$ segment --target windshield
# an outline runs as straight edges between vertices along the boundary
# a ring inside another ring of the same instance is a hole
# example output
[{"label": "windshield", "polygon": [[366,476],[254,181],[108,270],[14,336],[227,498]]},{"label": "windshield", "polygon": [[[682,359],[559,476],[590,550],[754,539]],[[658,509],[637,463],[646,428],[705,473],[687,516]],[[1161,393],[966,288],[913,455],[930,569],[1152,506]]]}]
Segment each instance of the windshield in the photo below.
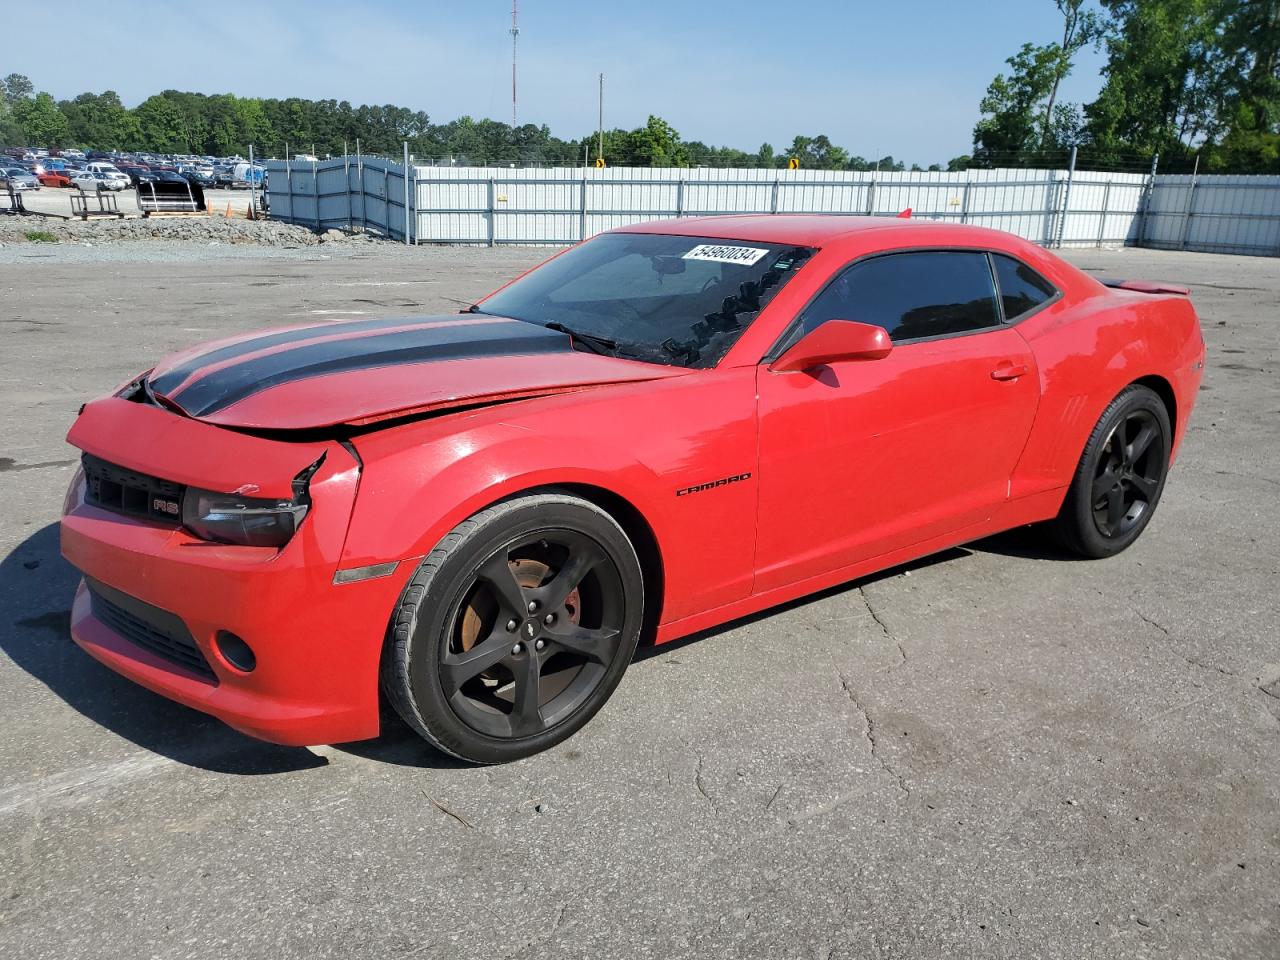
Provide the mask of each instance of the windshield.
[{"label": "windshield", "polygon": [[600,235],[567,252],[491,296],[474,310],[564,330],[584,349],[649,362],[698,368],[714,367],[763,308],[809,258],[811,249],[758,242],[666,235],[617,233]]}]

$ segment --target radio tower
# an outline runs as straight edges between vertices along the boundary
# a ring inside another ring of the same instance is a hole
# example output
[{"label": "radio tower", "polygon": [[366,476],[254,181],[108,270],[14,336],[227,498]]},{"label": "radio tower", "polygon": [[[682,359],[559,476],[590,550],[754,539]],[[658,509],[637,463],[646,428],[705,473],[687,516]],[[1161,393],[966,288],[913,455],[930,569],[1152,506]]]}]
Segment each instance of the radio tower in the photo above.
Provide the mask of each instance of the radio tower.
[{"label": "radio tower", "polygon": [[517,0],[512,0],[512,23],[510,32],[512,39],[512,127],[516,127],[517,121],[517,42],[519,34]]}]

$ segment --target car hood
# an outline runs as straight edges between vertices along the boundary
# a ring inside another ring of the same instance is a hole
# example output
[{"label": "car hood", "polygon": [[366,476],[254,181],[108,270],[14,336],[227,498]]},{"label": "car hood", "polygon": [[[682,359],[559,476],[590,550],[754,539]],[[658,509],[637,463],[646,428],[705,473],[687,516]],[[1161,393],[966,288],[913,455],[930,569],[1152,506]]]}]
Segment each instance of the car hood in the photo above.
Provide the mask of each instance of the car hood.
[{"label": "car hood", "polygon": [[148,385],[158,401],[192,418],[229,427],[270,430],[308,430],[345,424],[362,425],[385,419],[619,383],[685,375],[685,369],[591,354],[575,349],[569,336],[526,322],[478,313],[333,322],[272,330],[202,345],[166,358],[148,374]]}]

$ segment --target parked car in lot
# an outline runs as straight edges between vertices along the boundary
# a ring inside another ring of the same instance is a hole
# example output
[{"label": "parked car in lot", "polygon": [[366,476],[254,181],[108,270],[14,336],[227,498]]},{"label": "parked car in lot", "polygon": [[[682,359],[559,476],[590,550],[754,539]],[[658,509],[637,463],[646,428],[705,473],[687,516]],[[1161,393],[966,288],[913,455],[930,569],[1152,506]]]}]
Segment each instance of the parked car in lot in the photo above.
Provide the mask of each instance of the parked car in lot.
[{"label": "parked car in lot", "polygon": [[212,169],[200,168],[188,168],[180,174],[191,183],[198,184],[204,188],[209,188],[215,186],[215,180]]},{"label": "parked car in lot", "polygon": [[61,169],[49,169],[36,177],[43,186],[54,187],[72,187],[72,181],[68,171]]},{"label": "parked car in lot", "polygon": [[136,187],[140,178],[149,174],[150,170],[146,165],[120,162],[117,166],[119,170],[125,174],[129,179],[132,185]]},{"label": "parked car in lot", "polygon": [[16,191],[40,190],[40,180],[27,168],[15,166],[4,167],[2,172],[3,182]]},{"label": "parked car in lot", "polygon": [[99,171],[87,169],[79,172],[72,178],[72,183],[83,192],[90,193],[101,191],[120,191],[126,189],[129,185],[128,180],[115,177],[111,177]]},{"label": "parked car in lot", "polygon": [[113,163],[102,161],[96,161],[88,164],[86,169],[93,172],[103,174],[106,178],[120,182],[120,189],[126,188],[132,184],[130,177],[119,169]]},{"label": "parked car in lot", "polygon": [[641,637],[667,642],[940,550],[1032,523],[1045,523],[1073,553],[1108,558],[1131,546],[1153,518],[1198,394],[1206,348],[1186,288],[1158,282],[1098,280],[1029,242],[990,229],[903,219],[779,215],[699,218],[637,224],[594,237],[491,294],[460,315],[366,319],[265,331],[183,350],[83,408],[67,439],[84,454],[65,501],[61,551],[82,576],[69,622],[76,643],[115,671],[256,736],[295,746],[375,737],[384,701],[426,740],[479,764],[515,760],[564,740],[585,724],[616,689]]}]

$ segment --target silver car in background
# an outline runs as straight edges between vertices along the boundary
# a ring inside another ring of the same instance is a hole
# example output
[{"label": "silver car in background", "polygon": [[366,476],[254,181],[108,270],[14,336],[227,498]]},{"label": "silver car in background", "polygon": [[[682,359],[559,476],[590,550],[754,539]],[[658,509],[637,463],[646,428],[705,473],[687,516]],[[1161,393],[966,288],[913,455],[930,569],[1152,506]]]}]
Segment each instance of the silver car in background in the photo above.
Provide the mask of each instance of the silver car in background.
[{"label": "silver car in background", "polygon": [[120,191],[130,185],[128,180],[122,180],[107,175],[99,171],[89,170],[81,170],[71,177],[72,183],[84,193],[95,193],[101,191]]},{"label": "silver car in background", "polygon": [[39,179],[30,171],[24,168],[11,166],[0,169],[0,180],[15,191],[36,190],[40,189]]}]

